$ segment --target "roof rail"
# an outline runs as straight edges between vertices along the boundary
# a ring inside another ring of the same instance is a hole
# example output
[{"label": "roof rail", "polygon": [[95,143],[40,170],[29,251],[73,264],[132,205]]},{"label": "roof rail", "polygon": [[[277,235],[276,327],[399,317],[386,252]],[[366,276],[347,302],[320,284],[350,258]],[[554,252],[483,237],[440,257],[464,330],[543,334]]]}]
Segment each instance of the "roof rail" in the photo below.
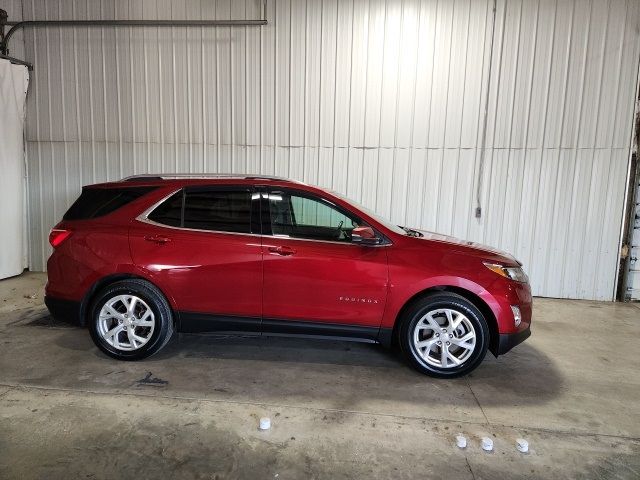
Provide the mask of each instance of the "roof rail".
[{"label": "roof rail", "polygon": [[294,181],[284,177],[267,175],[251,174],[218,173],[163,173],[161,174],[142,174],[125,177],[120,181],[133,181],[156,180],[181,179],[205,179],[226,178],[249,179],[279,180],[286,181]]}]

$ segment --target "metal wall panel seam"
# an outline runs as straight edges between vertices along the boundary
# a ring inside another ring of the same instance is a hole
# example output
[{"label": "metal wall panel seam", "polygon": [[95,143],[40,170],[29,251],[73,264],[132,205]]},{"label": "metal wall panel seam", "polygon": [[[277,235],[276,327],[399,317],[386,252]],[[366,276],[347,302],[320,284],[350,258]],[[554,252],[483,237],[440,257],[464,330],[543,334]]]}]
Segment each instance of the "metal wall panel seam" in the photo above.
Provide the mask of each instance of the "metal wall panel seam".
[{"label": "metal wall panel seam", "polygon": [[[289,111],[288,134],[288,143],[291,144],[291,139],[292,135],[291,128],[291,114],[292,72],[293,69],[291,68],[292,58],[293,34],[292,19],[292,11],[293,9],[292,0],[290,0],[289,5],[289,40],[288,61],[289,70],[288,87],[288,101],[289,99],[288,107]],[[290,148],[287,152],[287,177],[291,178],[291,151]]]},{"label": "metal wall panel seam", "polygon": [[[433,80],[430,84],[428,117],[425,124],[427,128],[425,145],[430,145],[431,127],[431,112],[433,96]],[[434,69],[436,52],[435,43],[437,28],[434,27],[432,40],[434,47],[431,62],[431,73]],[[426,190],[428,174],[427,168],[428,166],[428,156],[425,167],[425,171],[423,179],[423,185],[422,192]],[[425,224],[424,219],[426,196],[423,196],[421,204],[422,210],[421,218],[423,226]],[[435,11],[434,15],[436,26],[437,27],[437,23],[440,0],[436,0],[435,5]]]},{"label": "metal wall panel seam", "polygon": [[[147,150],[146,155],[146,171],[151,171],[151,153],[150,142],[151,136],[150,131],[149,88],[147,87],[143,89],[145,93],[144,100],[145,124],[146,146]],[[146,34],[150,30],[146,29],[142,36],[143,42],[143,74],[145,87],[149,85],[148,66],[149,61],[148,56],[148,43]],[[142,17],[145,18],[144,3],[142,6]],[[202,103],[204,106],[204,101]]]},{"label": "metal wall panel seam", "polygon": [[[534,27],[533,43],[533,47],[531,60],[531,64],[529,72],[529,90],[528,94],[524,130],[524,155],[523,159],[526,164],[530,152],[528,144],[529,140],[529,126],[531,111],[532,96],[533,90],[534,76],[536,61],[538,34],[538,29],[540,10],[540,0],[537,0],[536,5],[536,15]],[[515,249],[517,249],[519,243],[521,222],[517,222],[515,233]],[[521,175],[519,191],[524,193],[524,184],[525,174]],[[537,202],[534,202],[534,215],[530,217],[534,220],[537,206]],[[536,182],[539,188],[540,182]],[[529,252],[533,251],[530,247]]]},{"label": "metal wall panel seam", "polygon": [[[509,117],[508,154],[507,159],[506,176],[507,182],[510,177],[510,171],[512,164],[512,156],[513,146],[512,142],[513,138],[515,105],[516,101],[517,84],[519,69],[519,63],[516,57],[514,63],[515,66],[512,81],[511,107]],[[499,225],[500,225],[499,239],[498,243],[502,245],[504,240],[505,226],[504,220],[506,209],[506,199],[508,192],[508,187],[504,191],[505,198],[501,200],[500,217]],[[523,0],[521,0],[520,5],[517,28],[515,50],[515,56],[518,57],[520,53],[520,42],[522,22]],[[518,209],[521,207],[518,202]],[[512,5],[516,2],[511,2]],[[516,210],[514,205],[514,211]]]},{"label": "metal wall panel seam", "polygon": [[[582,120],[582,109],[584,102],[584,85],[587,68],[587,64],[590,34],[590,27],[593,5],[593,0],[589,1],[589,11],[585,35],[585,39],[582,60],[582,68],[580,89],[579,96],[579,103],[577,121],[577,129],[575,135],[574,162],[574,168],[571,186],[571,190],[569,210],[569,225],[572,225],[572,216],[575,221],[577,199],[575,198],[577,194],[576,185],[578,182],[578,174],[580,170],[578,163],[578,150],[577,146],[580,136]],[[567,262],[563,262],[561,267],[560,280],[560,289],[564,292],[565,279]],[[570,233],[568,231],[564,238],[563,247],[563,253],[566,255]],[[579,271],[583,262],[577,262]],[[584,259],[581,254],[578,258]],[[578,275],[575,280],[578,281],[579,277]]]},{"label": "metal wall panel seam", "polygon": [[337,0],[336,5],[335,51],[334,54],[335,61],[334,74],[334,90],[333,107],[332,140],[331,165],[331,169],[332,173],[331,178],[331,185],[332,189],[336,189],[335,182],[335,160],[336,136],[335,132],[336,128],[337,102],[338,95],[337,92],[338,64],[338,49],[339,27],[339,20],[340,6]]},{"label": "metal wall panel seam", "polygon": [[[76,29],[74,28],[72,32],[73,36],[73,47],[74,69],[74,80],[75,78],[74,86],[76,107],[75,111],[76,115],[76,130],[78,138],[79,153],[79,161],[82,162],[83,155],[82,150],[82,138],[80,122],[81,115],[80,114],[79,85],[78,67],[77,44],[77,40]],[[72,17],[76,19],[76,0],[72,0]],[[80,185],[82,185],[83,179],[83,173],[81,164],[78,170],[79,174]]]},{"label": "metal wall panel seam", "polygon": [[[260,27],[259,34],[259,91],[259,117],[260,121],[258,135],[260,147],[259,148],[259,159],[258,163],[260,171],[264,171],[263,154],[264,156],[263,147],[263,127],[262,129],[264,115],[263,108],[263,89],[264,80],[263,46],[263,35],[264,31]],[[267,18],[267,11],[265,10],[263,18]]]},{"label": "metal wall panel seam", "polygon": [[[172,79],[173,121],[174,158],[174,165],[175,171],[179,171],[179,152],[178,148],[179,144],[178,121],[178,108],[176,92],[178,88],[177,84],[176,65],[176,47],[175,28],[171,26],[171,34],[172,46],[171,55],[172,75]],[[171,18],[174,19],[173,5],[175,3],[171,2]]]},{"label": "metal wall panel seam", "polygon": [[[41,234],[44,230],[43,197],[42,166],[41,146],[39,140],[37,143],[38,171],[38,187],[39,199],[38,210],[39,230]],[[40,140],[40,124],[41,120],[40,109],[40,83],[37,77],[31,77],[36,81],[32,81],[34,96],[36,118],[35,122],[36,132],[36,139]],[[38,61],[38,54],[36,46],[36,33],[34,29],[32,33],[33,37],[33,47],[34,63]],[[33,238],[30,238],[29,267],[33,269],[34,261],[33,256],[31,252],[36,250],[32,244]],[[41,254],[41,262],[44,267],[45,251],[45,246],[44,242],[40,240],[38,249]],[[30,210],[28,214],[30,225],[32,222],[33,212]],[[31,14],[35,9],[34,0],[31,0]],[[31,182],[27,182],[28,193],[31,193]],[[23,9],[23,19],[25,18]]]},{"label": "metal wall panel seam", "polygon": [[[467,17],[467,23],[465,31],[465,45],[464,66],[462,78],[462,98],[464,102],[466,88],[466,80],[468,60],[470,19],[471,11],[471,7],[470,4]],[[453,184],[458,185],[459,172],[460,168],[461,149],[463,129],[464,114],[460,114],[460,126],[458,138],[457,158],[455,175]],[[456,207],[458,196],[454,194],[453,199],[453,203],[451,211],[452,218],[451,219],[451,230],[453,230],[455,223]],[[464,111],[464,104],[463,102],[462,110]]]},{"label": "metal wall panel seam", "polygon": [[[553,54],[555,42],[555,37],[557,21],[557,0],[556,1],[554,10],[553,23],[551,37],[551,41],[549,47],[549,58],[547,70],[548,72],[547,79],[544,91],[545,93],[543,122],[541,131],[542,137],[540,146],[541,156],[541,172],[542,170],[547,130],[546,127],[549,110],[549,94],[551,82],[551,75],[553,67]],[[535,214],[533,218],[534,223],[533,228],[532,241],[532,245],[537,245],[536,241],[539,234],[537,222],[538,218],[538,207],[540,203],[541,187],[541,182],[539,181],[536,189]],[[532,247],[527,265],[535,266],[533,260],[535,255]]]},{"label": "metal wall panel seam", "polygon": [[191,76],[191,50],[189,47],[189,34],[191,33],[191,29],[187,29],[185,33],[186,57],[186,78],[187,108],[187,130],[188,128],[187,136],[189,143],[189,157],[188,162],[189,168],[189,172],[193,172],[193,136],[192,113],[192,99]]},{"label": "metal wall panel seam", "polygon": [[[440,169],[438,170],[437,191],[437,199],[440,200],[442,195],[442,173],[445,167],[444,153],[446,144],[447,121],[448,113],[449,89],[451,81],[451,63],[453,39],[454,23],[456,7],[456,2],[454,1],[452,5],[449,42],[449,52],[447,66],[447,79],[446,86],[444,115],[443,122],[442,145],[442,154],[439,159],[440,163]],[[435,224],[436,230],[439,230],[440,216],[440,201],[438,201],[436,205],[435,218]]]},{"label": "metal wall panel seam", "polygon": [[[318,105],[318,121],[317,132],[318,146],[321,146],[322,142],[321,138],[322,120],[322,106],[323,100],[321,96],[322,94],[322,69],[323,61],[322,63],[323,49],[323,35],[324,27],[323,23],[324,9],[324,0],[320,0],[320,37],[319,46],[320,44],[319,55],[320,60],[319,64],[318,81],[319,82],[318,89],[319,94]],[[316,176],[317,183],[319,183],[320,175],[320,165],[321,163],[318,157]],[[305,134],[305,145],[307,142]],[[305,53],[307,50],[305,47]],[[306,52],[305,57],[306,59]]]},{"label": "metal wall panel seam", "polygon": [[[394,131],[394,144],[392,174],[390,184],[393,185],[393,172],[395,171],[395,167],[397,156],[398,126],[400,98],[401,71],[400,71],[396,79],[396,95],[395,108]],[[401,4],[400,33],[400,40],[398,43],[398,70],[402,70],[401,69],[402,65],[401,59],[404,36],[404,31],[402,27],[404,26],[405,4],[405,0],[402,0]],[[390,197],[389,211],[390,215],[393,215],[393,193]],[[405,212],[403,220],[403,225],[406,225],[406,199],[405,195],[405,208],[402,208]],[[406,180],[403,191],[407,190]]]},{"label": "metal wall panel seam", "polygon": [[[369,32],[371,25],[371,3],[369,3],[367,11],[367,21],[365,22],[366,30],[365,28],[366,36],[365,34],[366,41],[363,42],[366,52],[365,58],[364,79],[365,84],[364,87],[364,113],[363,117],[365,120],[363,123],[362,138],[359,143],[364,146],[365,145],[366,131],[366,126],[367,110],[368,104],[366,100],[368,97],[368,88],[369,84],[368,79],[369,55],[369,44],[370,40],[369,36]],[[364,154],[363,157],[363,170],[360,179],[360,197],[355,199],[361,203],[363,199],[364,185]],[[351,131],[349,134],[349,146],[351,146]],[[382,56],[382,63],[384,66],[384,50]],[[383,34],[383,44],[384,42],[384,32]],[[386,6],[386,0],[385,1],[385,8]]]},{"label": "metal wall panel seam", "polygon": [[[418,75],[418,64],[420,53],[419,44],[420,46],[420,29],[422,21],[422,1],[417,1],[418,17],[416,23],[416,30],[415,34],[416,44],[416,48],[414,76],[410,117],[409,150],[408,168],[410,172],[414,157],[415,135],[415,116],[417,97],[416,99]],[[408,208],[405,208],[405,216],[403,220],[403,225],[407,225],[409,223],[408,218]],[[407,192],[409,191],[408,184],[407,186]],[[407,199],[404,203],[408,203]]]},{"label": "metal wall panel seam", "polygon": [[[52,105],[51,101],[52,95],[50,74],[51,70],[50,53],[49,28],[45,28],[45,32],[47,43],[46,49],[47,67],[47,84],[48,96],[47,100],[48,104],[49,130],[49,138],[53,136],[51,131],[53,123],[52,120]],[[56,211],[56,206],[55,183],[52,184],[53,198],[50,207],[52,207],[54,212]],[[51,154],[51,167],[53,172],[55,168],[55,155],[52,149]],[[48,13],[45,7],[45,19],[48,19]],[[51,178],[53,179],[53,174]]]},{"label": "metal wall panel seam", "polygon": [[[561,116],[559,124],[560,132],[560,139],[558,143],[558,163],[556,167],[555,183],[553,193],[551,213],[552,211],[552,226],[547,235],[547,243],[551,246],[553,235],[557,221],[557,206],[558,188],[560,176],[560,171],[559,162],[562,149],[562,139],[565,110],[566,112],[567,89],[569,74],[569,70],[571,59],[571,42],[573,34],[573,24],[575,12],[575,0],[573,0],[570,21],[566,50],[566,57],[564,71],[564,77],[562,95],[563,100],[562,105]],[[545,278],[548,282],[548,279],[551,255],[547,255],[545,259]]]},{"label": "metal wall panel seam", "polygon": [[[122,108],[120,70],[120,43],[116,35],[114,39],[115,49],[114,47],[115,61],[116,93],[118,144],[118,166],[120,179],[123,177],[123,147],[122,136],[123,132],[122,127]],[[128,35],[130,67],[130,85],[132,125],[132,138],[136,139],[134,114],[135,94],[132,75],[133,71],[133,67],[131,51],[131,27],[126,29]],[[114,17],[118,19],[118,13],[117,4],[114,2]],[[134,172],[136,167],[135,148],[133,151],[133,158]]]},{"label": "metal wall panel seam", "polygon": [[[107,105],[107,100],[106,77],[105,72],[106,68],[105,57],[104,27],[100,27],[101,37],[101,49],[102,71],[103,100],[104,126],[105,161],[106,172],[110,172],[109,171],[109,145]],[[103,18],[102,10],[103,8],[103,0],[100,0],[100,18]],[[104,180],[108,180],[108,173],[107,176]]]},{"label": "metal wall panel seam", "polygon": [[[621,70],[622,66],[623,50],[625,43],[627,28],[627,22],[625,21],[620,38],[620,43],[618,47],[619,56],[618,57],[618,67],[616,70],[618,77],[616,84],[615,101],[614,111],[617,111],[618,105],[620,98],[620,86],[622,77]],[[613,288],[615,289],[618,281],[618,263],[616,260],[615,271]],[[599,252],[602,244],[603,237],[605,233],[604,230],[598,237],[598,242],[596,251]],[[605,211],[609,211],[611,195],[608,195],[605,204]],[[598,272],[600,263],[600,255],[596,255],[596,266],[595,271]],[[613,150],[615,136],[612,132],[609,149]],[[607,185],[610,183],[611,169],[607,168]],[[594,275],[593,282],[593,292],[597,291],[596,277]],[[618,253],[620,247],[620,243],[622,239],[622,232],[619,236]],[[628,0],[625,3],[626,7],[625,10],[628,11]],[[637,89],[636,94],[635,98],[637,98]],[[615,295],[614,291],[611,295]]]},{"label": "metal wall panel seam", "polygon": [[[384,0],[384,16],[382,36],[382,58],[380,76],[380,104],[378,112],[378,127],[377,154],[377,159],[374,184],[376,189],[379,193],[378,185],[380,168],[380,152],[382,129],[382,114],[383,104],[382,97],[384,93],[385,79],[384,80],[385,62],[388,62],[385,45],[387,41],[388,4],[389,0]],[[363,132],[363,146],[367,146],[367,130],[366,113]],[[380,209],[378,202],[380,196],[376,195],[375,201],[376,209]],[[393,182],[393,170],[390,181],[391,185]],[[365,110],[367,103],[367,98],[365,94]],[[364,184],[361,192],[364,197]],[[364,180],[365,175],[361,176]]]},{"label": "metal wall panel seam", "polygon": [[[596,105],[594,133],[594,138],[598,130],[600,117],[600,108],[602,97],[602,83],[604,70],[606,46],[608,35],[608,31],[610,15],[610,0],[607,0],[606,17],[604,25],[605,25],[604,31],[602,37],[600,52],[601,59],[600,64],[600,70],[598,82],[598,89]],[[594,168],[596,145],[596,140],[594,139],[593,146],[591,150],[591,171],[589,184],[591,193],[594,180]],[[579,296],[582,289],[586,287],[583,286],[582,269],[583,263],[580,263],[577,276],[577,280],[578,286],[577,291]],[[588,195],[587,214],[588,218],[592,218],[592,195]],[[585,233],[583,238],[585,238],[587,229],[585,221]]]}]

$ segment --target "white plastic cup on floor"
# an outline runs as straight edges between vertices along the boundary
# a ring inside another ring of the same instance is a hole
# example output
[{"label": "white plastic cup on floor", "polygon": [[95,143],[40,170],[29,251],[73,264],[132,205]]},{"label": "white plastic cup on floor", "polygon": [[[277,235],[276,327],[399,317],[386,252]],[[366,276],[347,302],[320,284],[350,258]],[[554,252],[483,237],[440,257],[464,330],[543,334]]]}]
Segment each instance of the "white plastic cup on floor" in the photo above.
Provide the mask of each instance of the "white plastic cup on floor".
[{"label": "white plastic cup on floor", "polygon": [[529,449],[529,444],[527,443],[529,442],[524,439],[517,439],[516,442],[516,446],[517,450],[523,453],[527,453]]},{"label": "white plastic cup on floor", "polygon": [[456,436],[456,446],[462,449],[466,448],[467,444],[467,440],[465,436],[460,434]]},{"label": "white plastic cup on floor", "polygon": [[486,451],[492,451],[493,449],[493,441],[492,439],[488,437],[484,437],[483,439],[482,437],[482,449]]},{"label": "white plastic cup on floor", "polygon": [[262,430],[269,430],[271,426],[270,418],[266,417],[262,417],[261,419],[260,417],[259,429]]}]

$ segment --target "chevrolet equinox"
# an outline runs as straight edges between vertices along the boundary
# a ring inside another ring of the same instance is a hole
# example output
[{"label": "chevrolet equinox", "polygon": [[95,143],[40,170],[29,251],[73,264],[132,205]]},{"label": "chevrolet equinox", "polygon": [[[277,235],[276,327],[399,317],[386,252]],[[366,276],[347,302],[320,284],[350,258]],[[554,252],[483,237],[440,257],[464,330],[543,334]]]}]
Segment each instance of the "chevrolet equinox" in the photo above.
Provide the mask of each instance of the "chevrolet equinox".
[{"label": "chevrolet equinox", "polygon": [[53,316],[87,326],[97,347],[107,355],[122,360],[139,360],[158,352],[175,332],[210,332],[327,338],[398,345],[406,360],[419,371],[435,377],[456,377],[470,372],[481,363],[488,349],[498,357],[530,336],[532,300],[527,276],[514,256],[474,243],[394,224],[334,192],[278,177],[242,175],[162,175],[137,175],[120,181],[87,186],[48,237],[54,251],[49,259],[45,303]]}]

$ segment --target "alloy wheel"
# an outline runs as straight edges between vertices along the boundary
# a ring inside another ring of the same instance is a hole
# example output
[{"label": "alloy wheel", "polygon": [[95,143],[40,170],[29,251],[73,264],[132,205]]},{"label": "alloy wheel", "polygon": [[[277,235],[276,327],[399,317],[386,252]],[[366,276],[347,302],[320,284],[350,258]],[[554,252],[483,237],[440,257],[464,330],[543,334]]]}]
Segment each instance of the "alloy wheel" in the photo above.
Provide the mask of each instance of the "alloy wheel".
[{"label": "alloy wheel", "polygon": [[446,308],[438,308],[427,312],[416,324],[413,334],[413,346],[420,357],[429,365],[435,367],[449,369],[458,367],[471,357],[476,347],[476,330],[467,316],[458,310]]},{"label": "alloy wheel", "polygon": [[117,295],[106,301],[100,311],[97,326],[97,331],[104,341],[115,348],[122,351],[131,351],[139,349],[149,341],[155,329],[155,315],[147,303],[139,297],[134,295]]}]

